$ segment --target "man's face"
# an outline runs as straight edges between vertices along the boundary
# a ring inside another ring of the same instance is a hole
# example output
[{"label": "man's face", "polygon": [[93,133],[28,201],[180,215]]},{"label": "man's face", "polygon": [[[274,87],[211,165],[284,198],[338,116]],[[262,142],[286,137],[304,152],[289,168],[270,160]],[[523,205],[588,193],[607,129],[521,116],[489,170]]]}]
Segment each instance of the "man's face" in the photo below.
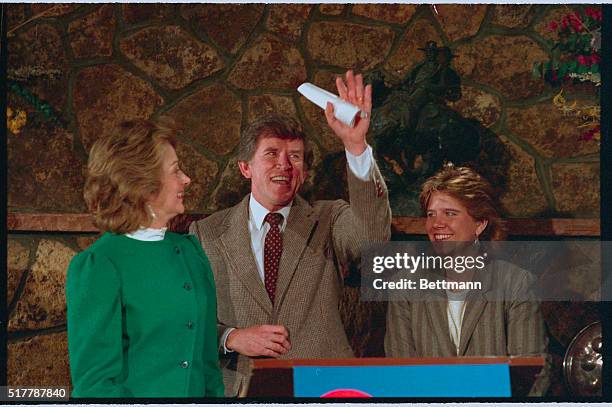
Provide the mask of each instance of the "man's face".
[{"label": "man's face", "polygon": [[269,211],[275,211],[287,205],[293,200],[307,175],[306,165],[304,161],[305,151],[303,139],[283,139],[276,137],[261,137],[254,154],[249,162],[239,161],[239,168],[244,177],[251,180],[251,192],[256,200]]}]

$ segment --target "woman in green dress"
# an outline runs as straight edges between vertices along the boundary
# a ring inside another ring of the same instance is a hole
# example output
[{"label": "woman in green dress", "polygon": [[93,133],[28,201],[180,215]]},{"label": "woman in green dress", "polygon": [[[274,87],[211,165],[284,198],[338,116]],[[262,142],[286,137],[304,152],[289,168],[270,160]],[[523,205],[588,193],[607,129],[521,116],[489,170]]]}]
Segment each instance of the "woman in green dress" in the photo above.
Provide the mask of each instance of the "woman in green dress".
[{"label": "woman in green dress", "polygon": [[74,397],[214,397],[224,395],[217,350],[215,285],[209,262],[199,243],[193,236],[176,234],[166,230],[168,221],[184,211],[183,197],[191,179],[181,170],[175,150],[176,140],[171,129],[143,120],[125,122],[110,136],[99,139],[91,148],[84,194],[85,200],[98,228],[104,233],[91,247],[74,257],[69,267],[66,284],[69,355]]}]

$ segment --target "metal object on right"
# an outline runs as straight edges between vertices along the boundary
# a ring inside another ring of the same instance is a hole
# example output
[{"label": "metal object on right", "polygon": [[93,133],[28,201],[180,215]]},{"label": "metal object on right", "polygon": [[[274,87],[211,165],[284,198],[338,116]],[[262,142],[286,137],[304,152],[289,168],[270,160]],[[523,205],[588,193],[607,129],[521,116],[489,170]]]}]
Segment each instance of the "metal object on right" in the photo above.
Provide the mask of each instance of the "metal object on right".
[{"label": "metal object on right", "polygon": [[568,388],[572,395],[581,396],[602,396],[602,372],[603,358],[602,325],[600,321],[596,321],[583,328],[572,340],[566,351],[563,363],[563,369],[565,381]]}]

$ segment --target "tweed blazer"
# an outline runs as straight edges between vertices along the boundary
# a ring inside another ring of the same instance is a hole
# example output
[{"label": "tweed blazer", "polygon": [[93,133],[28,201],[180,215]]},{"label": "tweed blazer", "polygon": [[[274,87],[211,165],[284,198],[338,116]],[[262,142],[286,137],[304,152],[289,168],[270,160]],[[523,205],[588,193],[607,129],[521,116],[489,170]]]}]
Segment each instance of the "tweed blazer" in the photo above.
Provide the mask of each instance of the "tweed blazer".
[{"label": "tweed blazer", "polygon": [[438,357],[461,356],[545,356],[546,364],[530,395],[540,395],[548,388],[549,360],[547,354],[547,339],[539,304],[534,297],[532,287],[534,280],[530,273],[510,263],[503,261],[493,261],[487,265],[486,272],[477,275],[477,279],[482,282],[482,289],[471,293],[466,300],[458,353],[450,335],[447,312],[447,302],[445,292],[441,291],[428,293],[421,301],[390,301],[388,308],[385,341],[385,353],[387,357]]},{"label": "tweed blazer", "polygon": [[[361,181],[348,170],[348,179],[350,204],[342,200],[313,202],[312,206],[299,196],[294,199],[283,235],[283,251],[280,261],[275,304],[271,303],[257,270],[248,229],[249,199],[248,195],[236,206],[216,213],[191,225],[190,232],[198,237],[211,263],[216,283],[218,307],[218,332],[219,338],[228,327],[240,328],[264,324],[284,325],[288,330],[292,349],[280,358],[317,358],[352,357],[353,353],[344,330],[338,307],[342,288],[341,266],[358,261],[363,243],[387,241],[390,237],[391,214],[386,186],[377,166],[374,162],[369,181]],[[250,376],[250,358],[234,352],[225,354],[220,342],[220,356],[227,397],[244,393]]]}]

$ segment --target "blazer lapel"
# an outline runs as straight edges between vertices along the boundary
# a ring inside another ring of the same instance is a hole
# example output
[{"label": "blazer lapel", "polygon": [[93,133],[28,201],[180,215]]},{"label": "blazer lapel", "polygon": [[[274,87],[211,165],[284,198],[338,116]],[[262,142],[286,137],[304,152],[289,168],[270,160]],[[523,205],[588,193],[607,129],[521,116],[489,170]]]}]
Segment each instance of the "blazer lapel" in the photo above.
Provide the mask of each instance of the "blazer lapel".
[{"label": "blazer lapel", "polygon": [[240,279],[257,302],[269,315],[272,315],[272,305],[258,272],[256,262],[252,250],[250,236],[248,229],[249,203],[249,194],[231,211],[226,220],[226,231],[220,236],[220,240],[228,256],[227,260],[232,272]]},{"label": "blazer lapel", "polygon": [[473,281],[482,281],[482,290],[479,290],[468,296],[465,306],[465,314],[462,322],[460,338],[459,355],[464,355],[470,340],[473,334],[477,324],[483,313],[487,304],[487,300],[485,294],[491,287],[491,272],[486,269],[478,272]]},{"label": "blazer lapel", "polygon": [[456,349],[451,340],[448,327],[447,304],[446,295],[441,295],[443,291],[440,293],[430,293],[424,303],[429,318],[429,322],[433,329],[435,338],[440,342],[440,355],[445,356],[456,356]]},{"label": "blazer lapel", "polygon": [[286,227],[283,233],[283,250],[279,266],[279,272],[276,290],[275,300],[275,308],[278,309],[283,302],[286,293],[295,273],[303,252],[308,244],[311,232],[315,225],[314,212],[309,204],[299,196],[296,196],[288,218]]}]

